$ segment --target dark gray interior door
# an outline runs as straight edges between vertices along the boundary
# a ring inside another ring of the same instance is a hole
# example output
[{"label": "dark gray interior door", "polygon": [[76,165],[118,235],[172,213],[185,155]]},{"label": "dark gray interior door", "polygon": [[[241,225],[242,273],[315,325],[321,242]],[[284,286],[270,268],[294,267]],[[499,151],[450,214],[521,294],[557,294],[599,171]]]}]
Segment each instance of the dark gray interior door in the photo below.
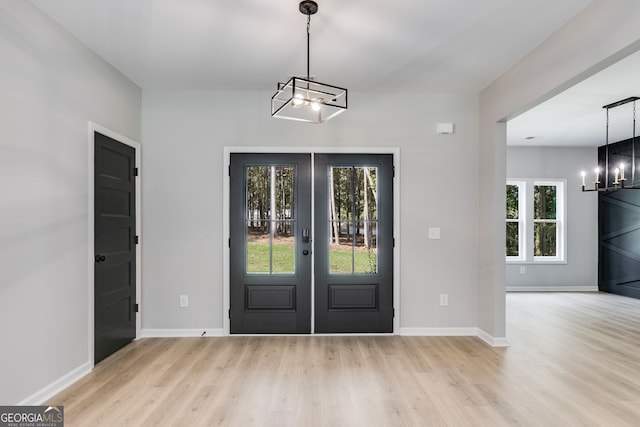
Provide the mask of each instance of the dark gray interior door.
[{"label": "dark gray interior door", "polygon": [[99,133],[95,133],[95,150],[94,163],[95,167],[94,238],[95,267],[94,312],[94,362],[98,362],[133,340],[136,334],[136,256],[135,185],[135,149]]},{"label": "dark gray interior door", "polygon": [[315,333],[380,333],[393,332],[393,156],[388,154],[374,155],[316,154],[314,158],[315,203],[314,207],[315,219],[314,263],[315,291]]},{"label": "dark gray interior door", "polygon": [[311,158],[310,154],[242,154],[232,153],[230,160],[230,333],[235,334],[262,333],[311,333]]}]

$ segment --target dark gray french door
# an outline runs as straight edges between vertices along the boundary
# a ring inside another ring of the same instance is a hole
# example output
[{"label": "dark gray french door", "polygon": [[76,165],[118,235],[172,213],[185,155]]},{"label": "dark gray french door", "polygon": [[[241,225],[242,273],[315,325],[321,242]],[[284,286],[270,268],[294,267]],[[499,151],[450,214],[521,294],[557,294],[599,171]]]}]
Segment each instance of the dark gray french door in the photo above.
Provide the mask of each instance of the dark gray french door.
[{"label": "dark gray french door", "polygon": [[[311,176],[311,154],[233,154],[230,160],[230,333],[310,333],[312,313],[312,262],[315,286],[313,307],[316,332],[326,333],[351,332],[393,332],[393,155],[315,154],[313,183]],[[316,236],[311,236],[312,225],[311,204],[312,187],[315,193],[313,218]]]},{"label": "dark gray french door", "polygon": [[311,328],[311,156],[306,154],[233,154],[230,159],[230,333],[311,333]]},{"label": "dark gray french door", "polygon": [[135,188],[135,149],[106,136],[96,132],[94,138],[94,250],[95,257],[94,278],[94,363],[99,362],[136,338],[136,235]]},{"label": "dark gray french door", "polygon": [[315,331],[319,333],[372,333],[393,332],[393,155],[333,154],[316,154],[314,159],[315,183]]}]

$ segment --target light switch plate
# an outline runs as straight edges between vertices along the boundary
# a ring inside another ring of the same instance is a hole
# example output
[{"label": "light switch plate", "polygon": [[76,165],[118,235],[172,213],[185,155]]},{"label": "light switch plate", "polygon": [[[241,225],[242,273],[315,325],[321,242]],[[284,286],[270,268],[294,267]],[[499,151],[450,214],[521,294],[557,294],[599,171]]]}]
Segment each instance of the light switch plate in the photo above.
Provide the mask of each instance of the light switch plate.
[{"label": "light switch plate", "polygon": [[429,239],[440,239],[441,237],[441,231],[439,227],[431,227],[428,229],[428,233]]},{"label": "light switch plate", "polygon": [[180,307],[188,307],[189,305],[189,299],[188,295],[180,295]]}]

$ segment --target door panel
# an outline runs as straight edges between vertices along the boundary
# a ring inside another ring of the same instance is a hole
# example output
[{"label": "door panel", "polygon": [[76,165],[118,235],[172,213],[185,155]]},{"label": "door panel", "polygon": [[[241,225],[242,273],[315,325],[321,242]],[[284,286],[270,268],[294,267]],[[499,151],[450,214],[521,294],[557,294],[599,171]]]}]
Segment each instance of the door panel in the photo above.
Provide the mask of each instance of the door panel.
[{"label": "door panel", "polygon": [[230,328],[231,334],[265,333],[311,333],[311,244],[309,234],[311,219],[311,158],[309,154],[234,154],[230,158]]},{"label": "door panel", "polygon": [[315,183],[315,232],[316,238],[314,247],[315,269],[315,332],[334,333],[365,332],[376,333],[393,332],[393,155],[316,154],[314,159]]},{"label": "door panel", "polygon": [[94,286],[94,363],[98,362],[130,342],[135,338],[136,267],[135,182],[135,149],[98,133],[94,134],[94,171],[94,196],[94,251],[95,255]]},{"label": "door panel", "polygon": [[610,193],[599,193],[599,290],[635,298],[640,298],[640,194],[634,190],[623,190]]}]

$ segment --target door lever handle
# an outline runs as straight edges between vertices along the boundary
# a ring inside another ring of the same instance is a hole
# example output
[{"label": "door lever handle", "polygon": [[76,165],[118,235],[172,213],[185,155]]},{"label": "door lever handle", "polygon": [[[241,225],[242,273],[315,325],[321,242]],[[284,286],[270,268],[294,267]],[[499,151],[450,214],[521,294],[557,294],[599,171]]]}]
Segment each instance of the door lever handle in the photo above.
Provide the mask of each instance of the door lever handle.
[{"label": "door lever handle", "polygon": [[98,254],[99,255],[95,255],[95,262],[97,263],[104,262],[106,260],[106,256]]}]

